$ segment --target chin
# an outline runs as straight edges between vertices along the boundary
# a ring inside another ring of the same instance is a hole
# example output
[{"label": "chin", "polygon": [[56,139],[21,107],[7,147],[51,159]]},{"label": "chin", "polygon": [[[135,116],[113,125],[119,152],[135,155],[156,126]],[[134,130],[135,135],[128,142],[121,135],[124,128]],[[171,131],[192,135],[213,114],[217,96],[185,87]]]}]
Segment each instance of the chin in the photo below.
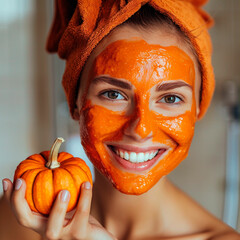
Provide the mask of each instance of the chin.
[{"label": "chin", "polygon": [[[138,195],[143,194],[150,190],[163,176],[165,176],[174,169],[182,160],[186,158],[189,148],[189,144],[182,146],[171,147],[166,145],[160,144],[158,146],[142,148],[118,144],[118,141],[110,142],[97,141],[93,142],[85,141],[82,144],[89,158],[93,164],[112,184],[116,189],[125,194],[134,195]],[[150,155],[143,160],[140,158],[139,162],[133,159],[126,160],[122,154],[121,149],[128,151],[135,151],[136,154],[144,151]]]},{"label": "chin", "polygon": [[[157,150],[156,156],[153,153],[153,157],[144,163],[132,163],[125,165],[127,163],[122,163],[123,159],[118,159],[120,158],[111,145],[105,145],[104,149],[106,150],[103,155],[103,148],[99,146],[96,147],[96,152],[102,152],[94,157],[91,154],[89,157],[92,162],[97,169],[108,179],[117,190],[125,194],[132,195],[140,195],[145,193],[151,189],[162,177],[166,175],[169,171],[166,170],[165,161],[173,154],[174,150],[172,149],[163,149]],[[135,169],[131,164],[136,164]],[[141,171],[141,167],[143,168]]]},{"label": "chin", "polygon": [[110,180],[115,188],[119,191],[124,194],[131,195],[139,195],[143,194],[147,192],[160,180],[162,176],[158,175],[157,179],[144,177],[145,176],[135,176],[134,178],[130,180],[132,182],[127,181],[124,179],[115,179],[115,178],[110,176]]}]

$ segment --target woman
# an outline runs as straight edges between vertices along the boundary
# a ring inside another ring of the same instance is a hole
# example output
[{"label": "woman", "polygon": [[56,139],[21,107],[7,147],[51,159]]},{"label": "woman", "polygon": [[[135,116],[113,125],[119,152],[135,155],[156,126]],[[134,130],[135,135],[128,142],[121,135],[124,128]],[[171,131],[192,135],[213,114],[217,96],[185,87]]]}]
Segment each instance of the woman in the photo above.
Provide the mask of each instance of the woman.
[{"label": "woman", "polygon": [[187,155],[193,135],[196,121],[204,115],[212,96],[214,83],[210,57],[211,48],[206,28],[210,18],[200,9],[201,1],[169,1],[114,1],[98,2],[73,1],[63,4],[65,1],[57,1],[55,21],[48,42],[48,50],[58,51],[59,55],[67,60],[63,83],[73,118],[79,122],[82,144],[89,158],[96,168],[93,192],[89,182],[83,183],[78,205],[72,216],[65,216],[70,194],[64,190],[58,195],[48,219],[31,212],[24,197],[26,185],[22,178],[16,181],[14,188],[10,180],[4,179],[4,188],[5,198],[11,205],[16,217],[20,224],[39,233],[42,239],[170,239],[240,239],[239,234],[206,211],[170,182],[166,177]]}]

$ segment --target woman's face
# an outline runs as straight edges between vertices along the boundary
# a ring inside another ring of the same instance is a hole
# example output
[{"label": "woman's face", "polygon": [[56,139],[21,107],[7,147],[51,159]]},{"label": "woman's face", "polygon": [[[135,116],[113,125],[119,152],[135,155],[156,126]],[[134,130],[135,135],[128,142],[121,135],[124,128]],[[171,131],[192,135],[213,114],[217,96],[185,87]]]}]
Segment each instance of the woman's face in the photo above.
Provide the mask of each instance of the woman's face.
[{"label": "woman's face", "polygon": [[160,29],[148,33],[135,30],[128,26],[123,26],[114,31],[98,45],[89,58],[82,73],[79,96],[77,102],[76,117],[79,121],[82,144],[89,158],[98,170],[108,178],[118,190],[124,193],[131,194],[141,194],[149,190],[160,178],[173,170],[180,162],[186,158],[194,132],[194,128],[199,108],[200,76],[196,67],[196,60],[189,48],[178,40],[177,36]]}]

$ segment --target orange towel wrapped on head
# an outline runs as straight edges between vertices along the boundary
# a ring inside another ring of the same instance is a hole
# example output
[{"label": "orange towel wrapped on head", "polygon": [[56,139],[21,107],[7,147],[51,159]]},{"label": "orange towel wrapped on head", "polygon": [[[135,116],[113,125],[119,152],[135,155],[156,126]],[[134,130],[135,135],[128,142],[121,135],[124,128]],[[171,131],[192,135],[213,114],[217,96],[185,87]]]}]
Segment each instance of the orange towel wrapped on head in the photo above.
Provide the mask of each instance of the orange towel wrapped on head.
[{"label": "orange towel wrapped on head", "polygon": [[142,5],[147,4],[151,5],[155,9],[171,18],[189,38],[197,53],[201,65],[202,77],[202,89],[199,118],[204,115],[211,101],[215,84],[213,70],[211,63],[211,55],[212,49],[210,37],[208,33],[208,28],[213,22],[210,16],[200,8],[208,0],[104,0],[55,0],[55,18],[49,36],[46,49],[50,52],[57,52],[61,58],[66,59],[66,67],[62,82],[70,109],[72,116],[76,104],[76,100],[78,91],[79,79],[82,69],[88,57],[96,45],[113,29],[128,19],[141,8]]}]

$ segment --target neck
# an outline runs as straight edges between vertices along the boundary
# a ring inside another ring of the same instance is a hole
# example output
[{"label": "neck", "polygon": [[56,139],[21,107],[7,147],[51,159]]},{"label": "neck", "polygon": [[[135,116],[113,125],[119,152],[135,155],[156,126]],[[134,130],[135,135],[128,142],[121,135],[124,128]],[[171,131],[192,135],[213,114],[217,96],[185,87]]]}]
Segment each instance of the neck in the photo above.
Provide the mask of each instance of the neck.
[{"label": "neck", "polygon": [[[167,208],[166,206],[169,201],[169,181],[164,177],[151,189],[147,192],[141,195],[129,195],[121,193],[113,187],[108,180],[95,170],[95,181],[93,191],[92,214],[101,224],[111,232],[120,238],[124,239],[124,235],[128,230],[128,235],[141,235],[145,233],[142,231],[149,231],[157,225],[159,226],[163,226],[167,215]],[[148,222],[144,220],[148,218]],[[129,229],[125,229],[127,225]]]}]

